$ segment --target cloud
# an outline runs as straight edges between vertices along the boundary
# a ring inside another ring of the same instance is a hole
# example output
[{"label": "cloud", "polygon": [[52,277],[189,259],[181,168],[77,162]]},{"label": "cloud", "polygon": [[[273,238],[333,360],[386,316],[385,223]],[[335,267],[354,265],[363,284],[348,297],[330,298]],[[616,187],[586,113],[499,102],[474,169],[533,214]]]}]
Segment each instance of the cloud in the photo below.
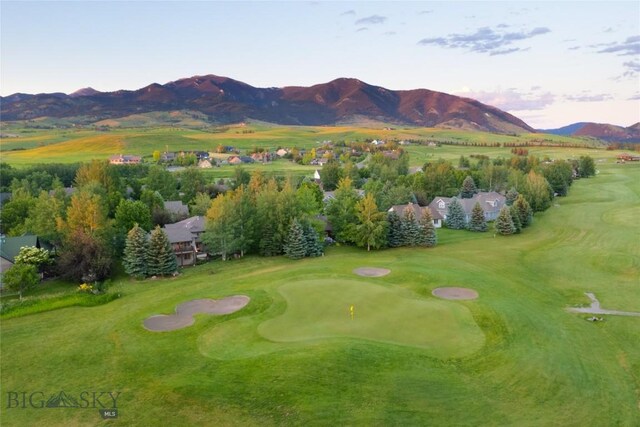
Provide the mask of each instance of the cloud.
[{"label": "cloud", "polygon": [[638,61],[627,61],[629,62],[624,62],[623,65],[632,71],[636,72],[640,72],[640,62]]},{"label": "cloud", "polygon": [[506,90],[488,91],[478,91],[466,90],[459,92],[454,92],[457,96],[462,96],[478,100],[486,104],[508,111],[520,111],[541,110],[554,103],[555,99],[554,95],[548,92],[535,94],[531,93],[520,93],[512,87]]},{"label": "cloud", "polygon": [[[624,56],[635,55],[640,54],[640,36],[633,36],[628,38],[623,42],[619,43],[615,42],[607,45],[610,46],[596,52],[598,53],[615,53],[619,56]],[[598,47],[595,45],[591,47]]]},{"label": "cloud", "polygon": [[363,27],[359,28],[355,31],[358,32],[368,31],[368,28],[366,27]]},{"label": "cloud", "polygon": [[387,19],[388,18],[383,16],[377,15],[373,15],[368,17],[362,18],[356,21],[355,24],[356,25],[376,24],[380,24],[384,23]]},{"label": "cloud", "polygon": [[420,15],[430,14],[434,12],[434,10],[423,10],[418,13]]},{"label": "cloud", "polygon": [[637,93],[633,95],[629,98],[626,100],[640,100],[640,92],[635,92]]},{"label": "cloud", "polygon": [[355,10],[351,9],[352,10],[348,10],[342,13],[341,12],[341,16],[353,15],[357,15],[356,14]]},{"label": "cloud", "polygon": [[568,48],[570,50],[577,50],[581,48],[580,46],[573,46]]},{"label": "cloud", "polygon": [[511,32],[497,31],[488,27],[478,28],[475,33],[465,34],[450,34],[446,37],[430,38],[426,38],[419,41],[418,44],[423,45],[429,45],[434,44],[445,48],[458,49],[465,49],[472,52],[483,53],[488,53],[491,55],[502,55],[516,52],[526,50],[521,48],[511,47],[514,42],[524,40],[550,32],[550,29],[545,27],[537,27],[529,31]]},{"label": "cloud", "polygon": [[569,101],[580,102],[599,102],[611,100],[614,98],[609,94],[596,94],[592,95],[587,93],[583,93],[579,95],[565,95],[565,99]]},{"label": "cloud", "polygon": [[612,27],[607,27],[609,28],[604,29],[603,32],[606,33],[610,33],[614,31]]},{"label": "cloud", "polygon": [[388,31],[384,33],[383,34],[383,35],[390,36],[396,35],[398,33],[394,31]]},{"label": "cloud", "polygon": [[541,86],[535,85],[536,86],[532,86],[530,89],[530,90],[535,91],[540,90],[541,88]]},{"label": "cloud", "polygon": [[498,25],[497,24],[497,28],[507,28],[510,26],[508,25],[503,23]]}]

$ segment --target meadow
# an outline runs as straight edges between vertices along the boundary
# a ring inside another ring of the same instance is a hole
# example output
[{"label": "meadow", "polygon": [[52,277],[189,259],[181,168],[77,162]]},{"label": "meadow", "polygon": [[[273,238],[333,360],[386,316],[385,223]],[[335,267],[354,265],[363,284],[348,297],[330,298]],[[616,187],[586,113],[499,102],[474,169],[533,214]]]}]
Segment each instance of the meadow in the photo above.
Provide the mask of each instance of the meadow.
[{"label": "meadow", "polygon": [[[565,426],[604,425],[637,426],[640,422],[640,318],[605,315],[603,322],[587,322],[588,315],[568,313],[564,308],[589,304],[584,292],[594,292],[605,308],[640,312],[640,248],[637,224],[640,202],[640,165],[599,162],[597,176],[575,182],[568,197],[560,198],[522,234],[508,237],[439,229],[439,246],[428,249],[402,248],[368,252],[350,247],[330,247],[324,257],[294,261],[281,257],[215,261],[185,270],[176,278],[136,281],[120,277],[109,289],[121,297],[94,307],[77,306],[1,317],[0,365],[3,400],[0,425],[27,425],[243,425],[561,425]],[[154,314],[171,314],[178,304],[197,298],[221,298],[232,295],[247,295],[252,299],[244,309],[226,316],[198,315],[194,325],[177,331],[160,333],[144,330],[142,320]],[[77,397],[81,391],[118,391],[118,419],[103,421],[94,408],[7,408],[7,392],[43,392],[47,397],[62,391]],[[431,296],[432,289],[443,286],[475,288],[480,298],[467,301],[448,301]],[[388,276],[371,278],[356,276],[352,269],[367,266],[391,269]],[[52,291],[73,294],[75,285],[55,284]],[[355,319],[349,318],[349,305],[355,305]],[[38,296],[46,295],[46,283]]]},{"label": "meadow", "polygon": [[[149,162],[155,150],[166,151],[198,150],[213,151],[221,144],[235,147],[242,151],[256,147],[271,150],[281,147],[295,147],[308,149],[321,146],[324,141],[362,141],[375,139],[392,140],[417,140],[463,144],[488,144],[492,143],[509,144],[528,144],[541,142],[547,146],[530,148],[530,152],[542,156],[551,156],[569,150],[575,156],[595,153],[607,157],[614,157],[613,152],[606,152],[601,144],[594,140],[542,134],[503,135],[499,134],[428,128],[398,128],[341,126],[327,127],[291,126],[279,126],[257,122],[242,126],[238,125],[216,128],[192,128],[176,126],[159,126],[122,128],[114,127],[106,131],[83,129],[33,129],[21,127],[19,123],[2,124],[6,133],[17,136],[0,139],[2,160],[16,166],[56,162],[65,163],[89,161],[93,159],[107,159],[110,155],[123,154],[141,155]],[[510,156],[510,148],[500,147],[470,147],[451,145],[432,147],[412,145],[406,147],[411,154],[412,166],[422,166],[426,161],[439,158],[456,159],[462,154],[482,154],[492,156]],[[294,169],[293,173],[313,173],[314,168],[290,168],[283,162],[263,167],[278,174],[287,174],[289,169]],[[232,176],[233,166],[216,170],[215,176]]]}]

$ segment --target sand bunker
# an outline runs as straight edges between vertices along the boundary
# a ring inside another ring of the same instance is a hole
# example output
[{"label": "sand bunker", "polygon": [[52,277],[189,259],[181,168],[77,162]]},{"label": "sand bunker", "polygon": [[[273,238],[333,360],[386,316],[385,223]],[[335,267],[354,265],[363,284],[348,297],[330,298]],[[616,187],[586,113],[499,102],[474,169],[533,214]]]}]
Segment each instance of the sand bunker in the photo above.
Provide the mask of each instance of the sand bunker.
[{"label": "sand bunker", "polygon": [[389,269],[370,267],[363,267],[352,270],[355,274],[366,277],[381,277],[387,275],[391,272]]},{"label": "sand bunker", "polygon": [[192,325],[195,321],[194,314],[209,314],[220,315],[229,314],[238,311],[249,303],[250,298],[242,295],[237,295],[218,300],[208,299],[202,299],[192,300],[181,304],[176,307],[176,314],[170,315],[159,315],[151,316],[144,320],[143,324],[145,328],[151,331],[170,331],[180,329]]},{"label": "sand bunker", "polygon": [[432,291],[432,294],[437,297],[450,300],[468,300],[477,299],[479,295],[475,290],[467,288],[453,287],[444,287],[440,288],[437,288]]}]

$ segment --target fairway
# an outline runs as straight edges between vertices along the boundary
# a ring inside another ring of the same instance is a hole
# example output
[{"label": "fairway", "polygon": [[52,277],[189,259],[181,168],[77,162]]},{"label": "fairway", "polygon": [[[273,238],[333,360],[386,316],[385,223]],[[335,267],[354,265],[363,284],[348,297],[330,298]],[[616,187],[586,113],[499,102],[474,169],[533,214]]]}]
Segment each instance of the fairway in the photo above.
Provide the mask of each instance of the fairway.
[{"label": "fairway", "polygon": [[[357,338],[428,349],[430,354],[440,357],[460,357],[477,351],[483,344],[483,335],[465,306],[420,298],[416,295],[400,296],[397,291],[367,282],[343,280],[313,280],[290,283],[277,288],[287,301],[287,308],[284,314],[261,324],[257,330],[263,337],[278,342],[306,341],[324,338]],[[354,317],[350,318],[350,306],[354,306]]]},{"label": "fairway", "polygon": [[[598,176],[575,182],[568,197],[556,199],[548,211],[536,215],[533,225],[520,235],[504,237],[439,228],[437,248],[402,248],[369,252],[344,246],[329,248],[325,256],[294,261],[281,257],[216,261],[183,270],[177,278],[140,281],[116,279],[110,289],[122,297],[96,307],[71,307],[1,319],[1,379],[3,392],[38,392],[76,396],[84,390],[119,392],[118,419],[107,421],[112,426],[185,425],[276,425],[487,425],[638,426],[640,417],[640,317],[599,314],[603,322],[586,321],[590,314],[568,312],[566,308],[590,306],[586,292],[595,294],[604,308],[630,312],[640,312],[640,247],[636,222],[640,197],[640,165],[598,164]],[[190,300],[217,299],[245,294],[251,301],[239,311],[222,315],[194,314],[195,323],[183,329],[159,333],[146,330],[141,322],[151,315],[174,313],[177,306]],[[44,425],[51,426],[104,425],[95,409],[31,407],[2,409],[1,426]],[[431,292],[444,287],[469,288],[480,296],[474,300],[453,301],[436,298]],[[359,277],[352,271],[362,265],[390,269],[387,277]]]}]

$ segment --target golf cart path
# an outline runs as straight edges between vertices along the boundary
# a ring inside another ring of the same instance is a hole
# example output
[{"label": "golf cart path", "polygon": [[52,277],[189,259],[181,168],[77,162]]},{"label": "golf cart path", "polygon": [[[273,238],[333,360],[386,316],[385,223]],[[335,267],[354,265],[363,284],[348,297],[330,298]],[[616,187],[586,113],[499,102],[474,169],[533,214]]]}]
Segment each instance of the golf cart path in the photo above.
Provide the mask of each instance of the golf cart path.
[{"label": "golf cart path", "polygon": [[629,312],[614,310],[610,310],[601,308],[600,303],[593,293],[588,292],[584,294],[590,299],[592,303],[589,307],[573,308],[567,308],[568,311],[577,313],[598,314],[606,314],[628,316],[635,316],[640,317],[640,312]]}]

